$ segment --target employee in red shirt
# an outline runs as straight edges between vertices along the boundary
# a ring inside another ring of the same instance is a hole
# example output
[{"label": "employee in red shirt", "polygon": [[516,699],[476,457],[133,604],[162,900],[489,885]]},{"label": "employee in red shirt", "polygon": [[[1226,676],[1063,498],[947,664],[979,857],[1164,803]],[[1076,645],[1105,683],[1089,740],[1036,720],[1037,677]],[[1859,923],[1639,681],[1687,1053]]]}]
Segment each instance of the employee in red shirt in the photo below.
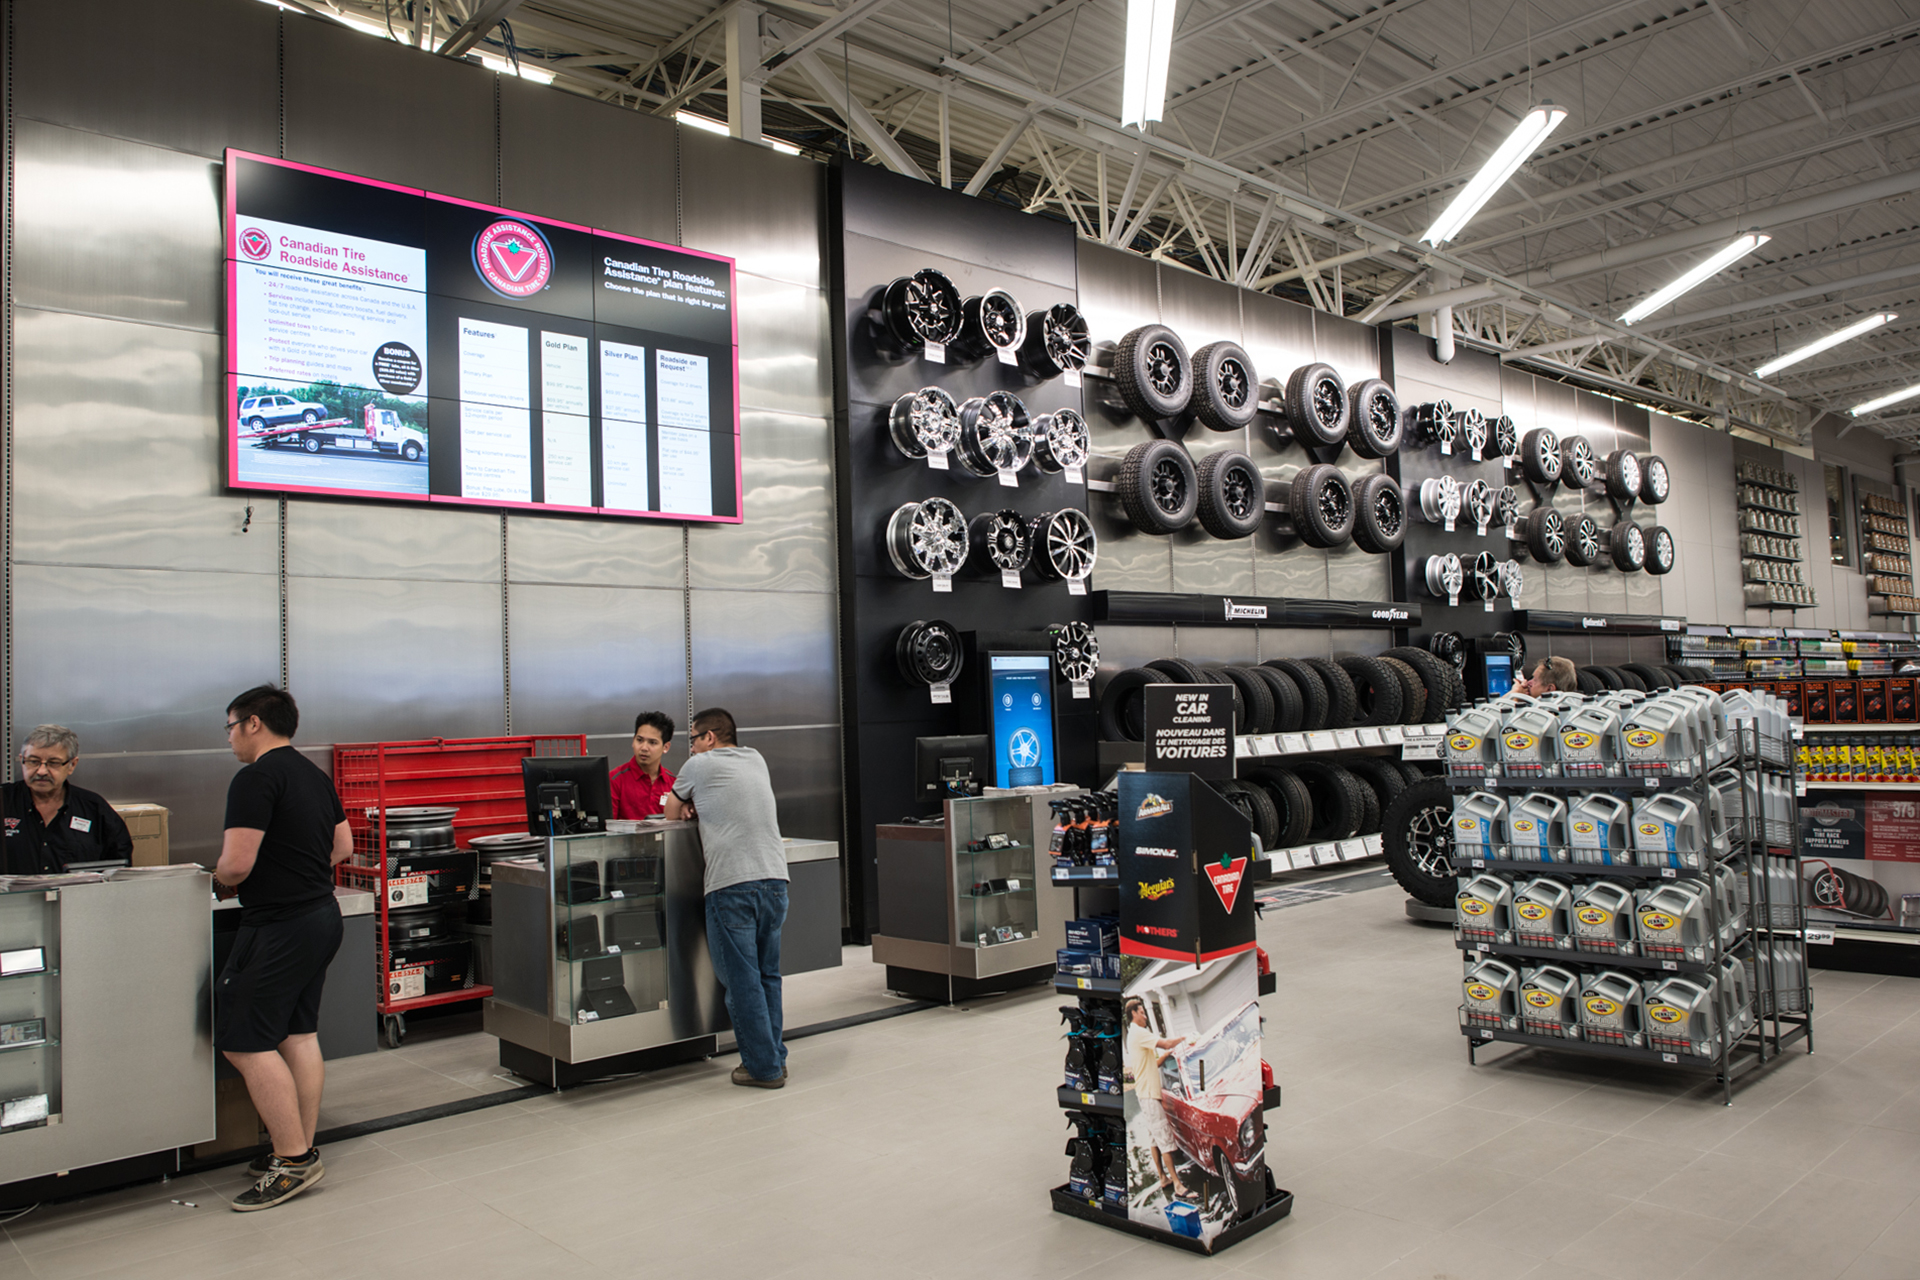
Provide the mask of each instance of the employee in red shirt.
[{"label": "employee in red shirt", "polygon": [[639,819],[659,815],[662,810],[661,797],[675,784],[675,776],[663,768],[663,761],[674,732],[674,721],[659,711],[648,711],[637,716],[632,744],[633,758],[613,771],[610,776],[615,819]]}]

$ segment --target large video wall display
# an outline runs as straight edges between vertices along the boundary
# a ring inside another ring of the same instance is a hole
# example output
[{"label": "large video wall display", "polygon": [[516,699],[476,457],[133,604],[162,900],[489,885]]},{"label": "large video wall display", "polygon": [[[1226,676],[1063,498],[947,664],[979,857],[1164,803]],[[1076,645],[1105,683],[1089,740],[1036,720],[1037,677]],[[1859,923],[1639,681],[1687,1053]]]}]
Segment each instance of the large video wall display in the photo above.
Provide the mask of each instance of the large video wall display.
[{"label": "large video wall display", "polygon": [[736,522],[741,518],[734,264],[733,260],[231,150],[226,165],[228,484],[233,488],[685,520]]}]

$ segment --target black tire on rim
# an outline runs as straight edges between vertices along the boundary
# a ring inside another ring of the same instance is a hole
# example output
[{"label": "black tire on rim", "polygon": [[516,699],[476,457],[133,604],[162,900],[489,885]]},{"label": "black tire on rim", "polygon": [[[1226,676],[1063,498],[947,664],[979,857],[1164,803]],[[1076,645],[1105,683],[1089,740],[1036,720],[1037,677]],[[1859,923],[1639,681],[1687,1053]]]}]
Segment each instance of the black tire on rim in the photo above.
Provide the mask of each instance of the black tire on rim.
[{"label": "black tire on rim", "polygon": [[1406,535],[1407,517],[1404,498],[1396,481],[1384,474],[1376,473],[1365,477],[1353,487],[1354,515],[1352,540],[1361,550],[1371,554],[1387,554],[1401,546]]},{"label": "black tire on rim", "polygon": [[951,684],[964,667],[964,648],[957,629],[944,620],[914,621],[901,629],[895,647],[896,662],[902,674],[909,682],[920,685]]},{"label": "black tire on rim", "polygon": [[1524,523],[1523,534],[1525,544],[1530,555],[1540,564],[1557,564],[1565,557],[1567,548],[1567,531],[1564,519],[1555,508],[1542,505],[1531,512]]},{"label": "black tire on rim", "polygon": [[962,309],[962,325],[954,343],[955,353],[964,361],[980,360],[997,350],[1017,351],[1023,344],[1026,333],[1026,317],[1013,297],[1004,290],[996,288],[965,300]]},{"label": "black tire on rim", "polygon": [[1667,465],[1661,457],[1649,454],[1642,458],[1642,481],[1640,495],[1641,500],[1654,505],[1665,502],[1670,495],[1670,475]]},{"label": "black tire on rim", "polygon": [[1249,668],[1267,683],[1275,706],[1273,732],[1290,733],[1299,732],[1304,712],[1304,707],[1300,689],[1288,675],[1266,664]]},{"label": "black tire on rim", "polygon": [[1275,806],[1279,821],[1279,837],[1274,848],[1291,848],[1305,843],[1312,823],[1312,801],[1305,785],[1291,769],[1271,765],[1247,772],[1246,779],[1264,787]]},{"label": "black tire on rim", "polygon": [[1495,456],[1509,458],[1517,456],[1520,450],[1519,438],[1515,424],[1510,416],[1502,415],[1492,423],[1491,442]]},{"label": "black tire on rim", "polygon": [[1365,802],[1361,793],[1364,785],[1342,766],[1318,760],[1298,763],[1293,769],[1308,791],[1313,812],[1307,840],[1316,843],[1352,838],[1358,831],[1365,817]]},{"label": "black tire on rim", "polygon": [[1114,487],[1129,520],[1137,528],[1150,534],[1171,534],[1189,526],[1198,514],[1199,484],[1196,468],[1185,448],[1176,441],[1157,439],[1133,446],[1124,457]]},{"label": "black tire on rim", "polygon": [[1126,406],[1137,416],[1154,422],[1178,418],[1186,412],[1193,391],[1189,355],[1180,337],[1164,325],[1152,324],[1139,327],[1125,335],[1116,347],[1112,369],[1115,384]]},{"label": "black tire on rim", "polygon": [[1317,464],[1299,470],[1292,479],[1288,507],[1296,534],[1310,546],[1333,549],[1351,540],[1355,517],[1353,492],[1343,474],[1333,465]]},{"label": "black tire on rim", "polygon": [[1251,458],[1236,450],[1224,450],[1203,456],[1196,470],[1198,499],[1197,512],[1201,525],[1216,538],[1233,539],[1248,537],[1258,530],[1265,516],[1264,482]]},{"label": "black tire on rim", "polygon": [[1209,344],[1193,354],[1191,362],[1192,407],[1201,424],[1214,431],[1227,432],[1242,430],[1252,423],[1258,410],[1259,381],[1250,357],[1235,343],[1222,341]]},{"label": "black tire on rim", "polygon": [[1245,722],[1243,732],[1250,734],[1264,734],[1274,732],[1275,708],[1270,686],[1248,667],[1229,664],[1209,669],[1211,673],[1224,676],[1235,686],[1245,709]]},{"label": "black tire on rim", "polygon": [[1452,792],[1445,778],[1426,778],[1407,787],[1382,813],[1382,830],[1385,859],[1392,877],[1418,902],[1442,909],[1453,905],[1457,879],[1452,864]]},{"label": "black tire on rim", "polygon": [[1029,314],[1026,319],[1026,336],[1021,348],[1021,362],[1026,371],[1044,380],[1086,367],[1091,351],[1088,323],[1074,305],[1062,303]]},{"label": "black tire on rim", "polygon": [[323,445],[321,438],[313,435],[304,435],[301,439],[301,444],[305,452],[309,454],[317,454],[321,452]]},{"label": "black tire on rim", "polygon": [[1069,468],[1084,467],[1090,452],[1090,431],[1082,415],[1072,408],[1063,408],[1041,415],[1031,422],[1034,461],[1043,472],[1054,474]]},{"label": "black tire on rim", "polygon": [[1031,559],[1032,547],[1028,522],[1019,512],[1008,509],[979,515],[970,522],[969,533],[972,565],[982,573],[994,574],[1008,572],[1019,573],[1027,567]]},{"label": "black tire on rim", "polygon": [[904,351],[921,350],[927,342],[944,344],[952,341],[960,332],[963,303],[958,290],[944,273],[928,268],[893,281],[882,293],[879,311],[883,327],[895,346]]},{"label": "black tire on rim", "polygon": [[931,451],[949,452],[957,441],[960,428],[958,406],[949,393],[937,386],[929,386],[899,397],[889,411],[889,430],[892,441],[902,454],[911,459],[924,459]]},{"label": "black tire on rim", "polygon": [[1640,457],[1630,449],[1616,449],[1607,456],[1604,469],[1606,490],[1610,496],[1619,501],[1638,499],[1644,481],[1644,469]]},{"label": "black tire on rim", "polygon": [[1356,454],[1369,459],[1380,459],[1398,452],[1404,437],[1404,422],[1399,401],[1391,386],[1382,379],[1366,379],[1349,387],[1349,423],[1346,440]]},{"label": "black tire on rim", "polygon": [[1296,659],[1270,659],[1261,664],[1278,672],[1293,681],[1301,696],[1302,712],[1298,731],[1305,732],[1319,731],[1328,727],[1329,697],[1325,683],[1314,669]]},{"label": "black tire on rim", "polygon": [[1601,462],[1588,440],[1583,435],[1573,435],[1561,439],[1562,474],[1570,486],[1580,489],[1592,488],[1600,473]]},{"label": "black tire on rim", "polygon": [[1033,548],[1033,565],[1042,578],[1069,581],[1084,581],[1091,573],[1097,560],[1097,537],[1090,519],[1079,508],[1067,507],[1034,517],[1030,524],[1030,537]]},{"label": "black tire on rim", "polygon": [[1547,428],[1536,428],[1527,432],[1521,443],[1520,453],[1523,472],[1533,483],[1544,484],[1553,483],[1561,477],[1563,466],[1559,439],[1553,431]]},{"label": "black tire on rim", "polygon": [[1649,574],[1664,575],[1672,571],[1677,561],[1677,545],[1670,531],[1663,525],[1654,525],[1645,530],[1646,549],[1645,569]]},{"label": "black tire on rim", "polygon": [[1323,363],[1312,363],[1294,370],[1287,381],[1283,402],[1286,418],[1291,432],[1300,443],[1310,446],[1338,445],[1344,442],[1349,424],[1349,407],[1345,383],[1333,366]]},{"label": "black tire on rim", "polygon": [[1647,556],[1647,546],[1645,533],[1638,525],[1624,522],[1615,526],[1610,533],[1608,543],[1609,554],[1615,567],[1626,572],[1637,572],[1645,567]]},{"label": "black tire on rim", "polygon": [[1101,694],[1100,709],[1101,736],[1104,741],[1143,741],[1143,691],[1144,685],[1169,682],[1169,677],[1159,670],[1148,668],[1129,668],[1116,673],[1108,682]]},{"label": "black tire on rim", "polygon": [[960,426],[956,454],[964,469],[977,476],[991,476],[1002,470],[1017,473],[1026,468],[1031,459],[1033,443],[1029,418],[1025,405],[1017,396],[1005,391],[994,391],[985,396],[970,398],[959,405]]},{"label": "black tire on rim", "polygon": [[1568,521],[1565,554],[1567,562],[1577,567],[1587,567],[1593,564],[1603,552],[1602,538],[1598,525],[1591,516],[1583,513]]}]

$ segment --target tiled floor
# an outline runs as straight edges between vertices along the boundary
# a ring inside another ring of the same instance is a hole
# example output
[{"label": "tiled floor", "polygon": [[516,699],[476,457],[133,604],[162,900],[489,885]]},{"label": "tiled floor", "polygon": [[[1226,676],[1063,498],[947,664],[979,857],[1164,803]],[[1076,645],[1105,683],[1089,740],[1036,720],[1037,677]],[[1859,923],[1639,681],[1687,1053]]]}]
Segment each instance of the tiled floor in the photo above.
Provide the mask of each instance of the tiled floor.
[{"label": "tiled floor", "polygon": [[276,1276],[488,1280],[782,1276],[1125,1280],[1202,1272],[1290,1280],[1363,1277],[1586,1280],[1592,1277],[1914,1280],[1920,1262],[1920,982],[1841,974],[1818,976],[1818,1056],[1793,1055],[1722,1107],[1698,1079],[1499,1051],[1471,1069],[1455,1024],[1459,964],[1447,933],[1405,923],[1397,893],[1371,890],[1270,912],[1260,929],[1283,983],[1267,1004],[1267,1054],[1286,1090],[1286,1107],[1271,1116],[1270,1161],[1298,1200],[1293,1217],[1215,1258],[1199,1258],[1048,1212],[1045,1189],[1065,1180],[1064,1123],[1051,1098],[1061,1053],[1052,994],[1035,991],[963,1008],[924,1011],[795,1042],[786,1091],[731,1088],[726,1058],[638,1079],[529,1100],[331,1146],[325,1184],[275,1211],[238,1216],[224,1206],[243,1183],[238,1171],[43,1209],[7,1227],[0,1277],[197,1279],[249,1272]]}]

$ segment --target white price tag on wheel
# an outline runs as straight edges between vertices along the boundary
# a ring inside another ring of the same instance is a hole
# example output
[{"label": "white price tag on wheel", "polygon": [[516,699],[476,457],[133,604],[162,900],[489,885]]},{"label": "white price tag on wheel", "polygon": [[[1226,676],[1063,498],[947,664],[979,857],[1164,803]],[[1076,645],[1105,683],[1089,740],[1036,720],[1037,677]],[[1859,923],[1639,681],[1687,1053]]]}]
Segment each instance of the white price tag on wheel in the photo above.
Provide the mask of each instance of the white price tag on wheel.
[{"label": "white price tag on wheel", "polygon": [[937,574],[932,576],[932,590],[936,593],[952,593],[952,579],[950,575]]},{"label": "white price tag on wheel", "polygon": [[924,346],[924,357],[930,362],[942,364],[946,363],[946,349],[944,343],[926,342]]},{"label": "white price tag on wheel", "polygon": [[428,904],[429,878],[426,874],[415,875],[389,878],[387,882],[388,904],[390,908],[403,908],[421,906]]},{"label": "white price tag on wheel", "polygon": [[1493,600],[1488,600],[1483,603],[1484,612],[1491,613],[1495,611],[1495,606]]},{"label": "white price tag on wheel", "polygon": [[951,704],[951,689],[950,684],[943,682],[930,685],[931,702],[936,705]]},{"label": "white price tag on wheel", "polygon": [[1090,697],[1090,686],[1088,682],[1082,681],[1072,681],[1071,686],[1071,697],[1075,699],[1086,699]]},{"label": "white price tag on wheel", "polygon": [[929,468],[933,470],[944,471],[950,470],[949,453],[945,450],[929,451],[926,460]]},{"label": "white price tag on wheel", "polygon": [[1455,531],[1456,520],[1452,517],[1444,520],[1443,528],[1445,532],[1451,533]]},{"label": "white price tag on wheel", "polygon": [[1010,348],[1002,347],[996,349],[998,361],[1001,365],[1010,366],[1017,366],[1018,361],[1016,352]]},{"label": "white price tag on wheel", "polygon": [[1068,590],[1070,595],[1077,596],[1082,596],[1086,595],[1086,585],[1084,579],[1072,579],[1068,581]]},{"label": "white price tag on wheel", "polygon": [[1083,469],[1076,466],[1063,468],[1063,475],[1066,482],[1070,484],[1081,485],[1085,483]]},{"label": "white price tag on wheel", "polygon": [[1020,589],[1022,585],[1020,571],[1004,568],[1001,572],[1001,581],[1003,588],[1012,589]]},{"label": "white price tag on wheel", "polygon": [[997,472],[999,484],[1003,487],[1018,488],[1018,473],[1009,469],[1002,469]]},{"label": "white price tag on wheel", "polygon": [[1440,445],[1440,453],[1444,456],[1451,456],[1453,451],[1451,442],[1443,440]]},{"label": "white price tag on wheel", "polygon": [[1082,385],[1082,371],[1078,369],[1070,369],[1063,371],[1062,380],[1064,386],[1071,389],[1079,389]]}]

